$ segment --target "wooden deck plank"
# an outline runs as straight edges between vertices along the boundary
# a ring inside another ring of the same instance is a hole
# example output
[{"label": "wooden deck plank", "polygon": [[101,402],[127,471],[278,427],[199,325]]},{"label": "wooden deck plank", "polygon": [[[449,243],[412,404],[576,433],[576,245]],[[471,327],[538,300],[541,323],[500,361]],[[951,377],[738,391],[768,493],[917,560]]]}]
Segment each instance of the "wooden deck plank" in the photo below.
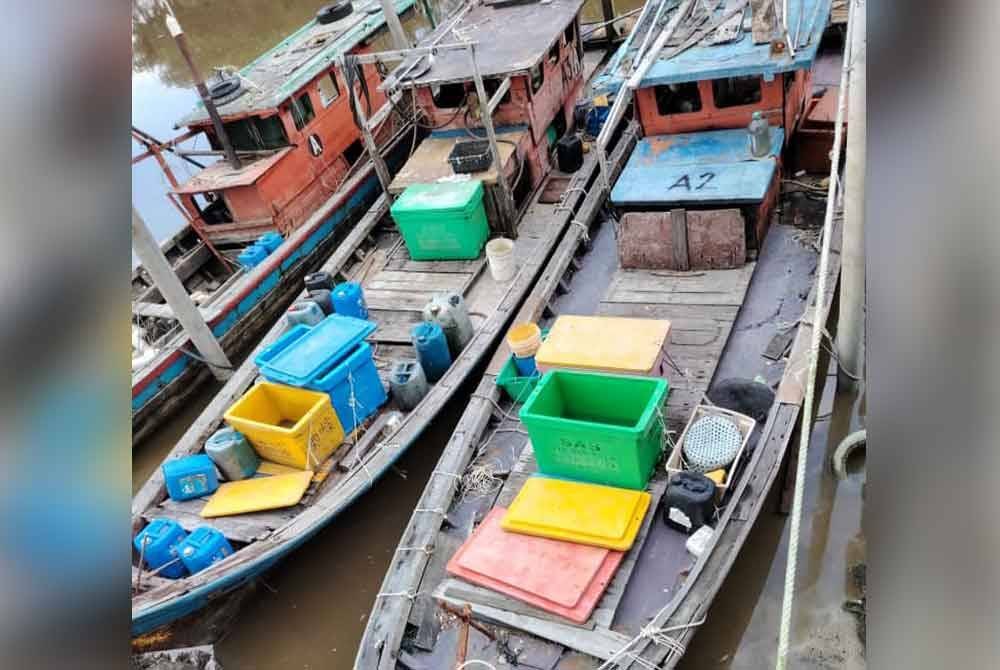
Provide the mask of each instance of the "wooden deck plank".
[{"label": "wooden deck plank", "polygon": [[365,280],[365,292],[372,290],[423,291],[450,292],[463,290],[471,273],[448,273],[383,270]]}]

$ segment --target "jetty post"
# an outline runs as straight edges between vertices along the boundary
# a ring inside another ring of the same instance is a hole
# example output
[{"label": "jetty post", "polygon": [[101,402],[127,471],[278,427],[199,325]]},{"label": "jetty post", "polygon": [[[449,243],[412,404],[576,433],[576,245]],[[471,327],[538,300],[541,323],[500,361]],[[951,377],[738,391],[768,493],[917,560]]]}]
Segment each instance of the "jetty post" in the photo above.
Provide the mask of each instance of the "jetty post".
[{"label": "jetty post", "polygon": [[132,210],[132,246],[168,305],[199,353],[204,359],[214,376],[222,382],[231,377],[232,365],[202,316],[173,270],[158,244],[133,203]]}]

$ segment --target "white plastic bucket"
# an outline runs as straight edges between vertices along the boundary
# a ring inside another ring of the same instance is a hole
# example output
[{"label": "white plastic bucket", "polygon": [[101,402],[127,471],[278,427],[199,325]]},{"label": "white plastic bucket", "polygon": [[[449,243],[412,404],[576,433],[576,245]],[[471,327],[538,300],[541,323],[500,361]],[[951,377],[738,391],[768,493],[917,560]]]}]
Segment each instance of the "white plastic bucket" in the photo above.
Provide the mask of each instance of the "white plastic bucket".
[{"label": "white plastic bucket", "polygon": [[514,253],[514,243],[510,239],[499,237],[487,242],[485,249],[491,275],[496,282],[509,282],[516,275],[517,269]]}]

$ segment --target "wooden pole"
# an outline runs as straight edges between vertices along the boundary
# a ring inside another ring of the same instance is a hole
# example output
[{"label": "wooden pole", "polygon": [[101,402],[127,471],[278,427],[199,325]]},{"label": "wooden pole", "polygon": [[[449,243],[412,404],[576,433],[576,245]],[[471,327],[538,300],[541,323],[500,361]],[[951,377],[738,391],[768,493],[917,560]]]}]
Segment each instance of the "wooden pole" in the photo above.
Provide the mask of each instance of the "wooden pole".
[{"label": "wooden pole", "polygon": [[168,29],[191,72],[196,87],[212,123],[214,130],[219,141],[222,146],[228,161],[234,169],[240,169],[242,164],[227,134],[220,116],[191,52],[182,28],[171,10],[165,19]]},{"label": "wooden pole", "polygon": [[393,0],[380,0],[384,15],[392,37],[395,48],[400,49],[406,49],[413,46],[408,37],[402,25],[393,2]]},{"label": "wooden pole", "polygon": [[837,346],[839,362],[839,383],[843,389],[857,389],[857,382],[852,376],[863,377],[865,357],[865,315],[866,291],[864,228],[865,210],[866,132],[866,27],[864,0],[851,0],[858,3],[853,15],[850,75],[848,94],[848,114],[844,195],[844,219],[840,300],[839,307]]},{"label": "wooden pole", "polygon": [[184,330],[202,357],[208,364],[213,375],[222,382],[231,376],[232,365],[185,289],[173,270],[155,239],[133,204],[132,211],[132,246],[142,263]]},{"label": "wooden pole", "polygon": [[614,4],[614,0],[601,0],[603,18],[606,23],[605,34],[608,43],[610,44],[618,39],[618,32],[614,25],[615,13]]},{"label": "wooden pole", "polygon": [[[386,196],[391,202],[391,196],[389,192],[389,186],[392,180],[389,170],[380,153],[357,95],[356,86],[349,86],[351,99],[360,127],[363,142],[372,161],[377,175]],[[348,69],[347,61],[342,55],[338,60],[343,75],[346,80]],[[356,61],[352,61],[351,66],[352,68]],[[364,76],[362,71],[361,76]]]},{"label": "wooden pole", "polygon": [[[480,118],[486,131],[497,170],[497,182],[502,193],[500,207],[502,216],[509,235],[516,238],[516,226],[514,222],[514,209],[513,195],[505,175],[503,162],[500,154],[490,111],[488,107],[489,98],[486,93],[476,55],[476,46],[473,42],[468,45],[471,58],[475,85],[480,107]],[[514,156],[517,157],[515,148]]]}]

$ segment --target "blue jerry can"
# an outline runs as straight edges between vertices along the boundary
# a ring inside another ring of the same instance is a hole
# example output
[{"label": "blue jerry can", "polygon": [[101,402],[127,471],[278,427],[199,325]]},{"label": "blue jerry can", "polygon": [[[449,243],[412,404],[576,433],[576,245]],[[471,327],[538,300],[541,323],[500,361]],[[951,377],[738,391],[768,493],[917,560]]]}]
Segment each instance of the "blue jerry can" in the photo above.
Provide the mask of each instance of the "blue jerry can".
[{"label": "blue jerry can", "polygon": [[[185,530],[175,521],[168,519],[152,519],[146,527],[136,535],[133,541],[135,549],[143,557],[143,561],[150,570],[155,570],[179,557],[178,548],[188,535]],[[182,561],[178,561],[165,568],[157,575],[169,578],[179,578],[186,575],[187,571]]]},{"label": "blue jerry can", "polygon": [[213,493],[218,487],[218,479],[213,461],[205,453],[166,461],[161,465],[169,498],[177,501],[182,501],[207,495]]},{"label": "blue jerry can", "polygon": [[199,526],[177,548],[185,567],[192,575],[225,558],[233,553],[233,549],[223,534],[215,528],[204,526]]}]

